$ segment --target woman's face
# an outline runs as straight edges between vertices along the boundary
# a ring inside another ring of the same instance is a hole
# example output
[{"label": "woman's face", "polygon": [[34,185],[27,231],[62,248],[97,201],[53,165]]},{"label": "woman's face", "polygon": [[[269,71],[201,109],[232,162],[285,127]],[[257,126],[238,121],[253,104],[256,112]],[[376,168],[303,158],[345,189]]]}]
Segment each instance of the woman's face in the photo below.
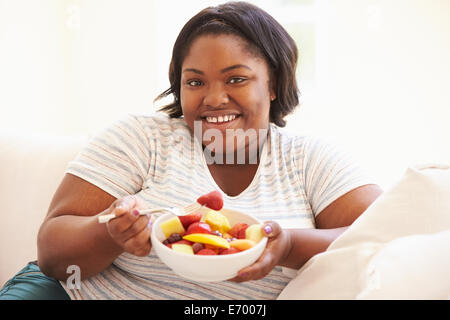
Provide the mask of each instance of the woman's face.
[{"label": "woman's face", "polygon": [[[223,154],[228,151],[236,152],[240,147],[236,145],[236,141],[230,134],[239,135],[246,134],[249,138],[245,144],[248,146],[253,137],[252,132],[259,134],[259,129],[269,129],[269,114],[271,98],[275,98],[270,87],[269,69],[265,60],[251,53],[247,48],[247,43],[241,38],[231,35],[203,35],[194,40],[182,64],[180,96],[183,114],[186,122],[193,132],[196,124],[196,131],[201,128],[203,146],[209,145],[212,135],[216,139],[219,133],[223,139],[213,141],[217,142],[223,141]],[[220,153],[220,151],[215,143],[215,151]],[[228,141],[226,138],[229,133]]]}]

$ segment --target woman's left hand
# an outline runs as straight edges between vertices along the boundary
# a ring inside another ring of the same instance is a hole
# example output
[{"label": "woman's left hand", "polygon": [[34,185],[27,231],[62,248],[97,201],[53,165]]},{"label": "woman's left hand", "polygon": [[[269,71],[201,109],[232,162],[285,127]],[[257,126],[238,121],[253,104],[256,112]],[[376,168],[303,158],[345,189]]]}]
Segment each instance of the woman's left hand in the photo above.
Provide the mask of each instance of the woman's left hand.
[{"label": "woman's left hand", "polygon": [[289,233],[282,229],[279,224],[273,221],[268,221],[263,223],[263,234],[269,238],[265,250],[257,261],[253,264],[240,270],[237,276],[229,280],[231,281],[238,282],[253,280],[257,280],[263,278],[272,271],[274,267],[282,263],[289,253],[291,248],[291,243]]}]

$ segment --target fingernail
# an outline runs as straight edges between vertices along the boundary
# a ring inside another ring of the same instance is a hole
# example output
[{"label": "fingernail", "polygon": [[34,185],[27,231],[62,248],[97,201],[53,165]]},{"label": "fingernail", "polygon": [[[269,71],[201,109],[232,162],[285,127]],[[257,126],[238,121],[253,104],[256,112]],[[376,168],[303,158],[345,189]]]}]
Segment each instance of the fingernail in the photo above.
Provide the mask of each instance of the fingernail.
[{"label": "fingernail", "polygon": [[152,226],[152,222],[150,219],[147,225],[147,228],[150,228]]},{"label": "fingernail", "polygon": [[249,273],[244,272],[242,273],[241,274],[240,272],[239,277],[244,278],[246,278],[248,274]]},{"label": "fingernail", "polygon": [[133,215],[135,216],[139,216],[140,212],[136,209],[135,208],[132,212]]},{"label": "fingernail", "polygon": [[271,226],[267,225],[265,226],[263,227],[265,228],[263,228],[266,234],[268,235],[272,233],[272,231],[273,231]]}]

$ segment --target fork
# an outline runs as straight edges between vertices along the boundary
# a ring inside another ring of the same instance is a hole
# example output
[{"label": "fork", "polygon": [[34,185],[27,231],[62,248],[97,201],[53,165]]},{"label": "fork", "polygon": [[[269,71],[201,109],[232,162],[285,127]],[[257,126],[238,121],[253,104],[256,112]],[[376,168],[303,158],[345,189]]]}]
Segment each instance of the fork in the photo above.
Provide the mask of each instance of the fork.
[{"label": "fork", "polygon": [[[157,213],[158,211],[161,215],[164,212],[168,212],[173,214],[177,216],[182,216],[190,214],[200,209],[205,206],[196,202],[183,207],[159,207],[141,210],[139,210],[139,215],[144,215],[152,213]],[[98,217],[98,222],[101,223],[105,223],[116,217],[116,215],[114,214],[108,214],[106,215],[102,215]]]}]

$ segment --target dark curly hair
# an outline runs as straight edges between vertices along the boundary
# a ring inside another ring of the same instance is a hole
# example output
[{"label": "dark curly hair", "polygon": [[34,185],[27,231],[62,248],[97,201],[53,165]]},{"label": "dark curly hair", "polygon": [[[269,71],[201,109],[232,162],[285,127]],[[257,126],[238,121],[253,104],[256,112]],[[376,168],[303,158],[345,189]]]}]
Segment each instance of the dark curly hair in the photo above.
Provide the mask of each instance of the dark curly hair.
[{"label": "dark curly hair", "polygon": [[159,111],[167,112],[170,117],[175,118],[181,117],[183,113],[180,102],[181,70],[182,64],[194,39],[201,35],[210,34],[231,34],[246,40],[250,52],[265,59],[270,69],[271,83],[275,85],[276,99],[270,103],[270,121],[281,127],[286,125],[284,117],[292,112],[299,105],[299,92],[296,79],[296,69],[298,57],[298,51],[295,42],[282,26],[271,16],[263,10],[247,2],[229,2],[218,6],[205,8],[189,20],[182,29],[178,36],[174,45],[169,71],[170,88],[159,95],[155,101],[173,94],[174,100],[171,104],[165,105]]}]

